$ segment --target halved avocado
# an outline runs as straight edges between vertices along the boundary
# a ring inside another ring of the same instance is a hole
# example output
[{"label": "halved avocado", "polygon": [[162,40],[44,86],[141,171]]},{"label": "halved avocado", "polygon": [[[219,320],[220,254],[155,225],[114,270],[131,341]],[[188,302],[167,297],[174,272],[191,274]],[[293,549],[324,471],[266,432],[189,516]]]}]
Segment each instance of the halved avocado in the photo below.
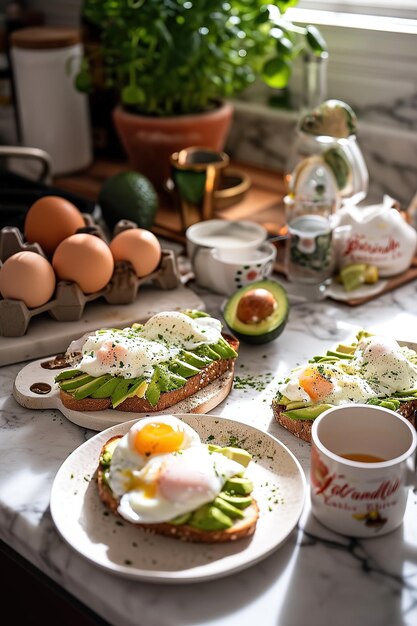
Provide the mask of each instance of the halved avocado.
[{"label": "halved avocado", "polygon": [[260,280],[252,283],[234,293],[226,303],[223,314],[226,324],[237,338],[249,344],[261,344],[269,342],[278,337],[283,331],[287,321],[289,310],[289,305],[286,290],[278,283],[271,280]]}]

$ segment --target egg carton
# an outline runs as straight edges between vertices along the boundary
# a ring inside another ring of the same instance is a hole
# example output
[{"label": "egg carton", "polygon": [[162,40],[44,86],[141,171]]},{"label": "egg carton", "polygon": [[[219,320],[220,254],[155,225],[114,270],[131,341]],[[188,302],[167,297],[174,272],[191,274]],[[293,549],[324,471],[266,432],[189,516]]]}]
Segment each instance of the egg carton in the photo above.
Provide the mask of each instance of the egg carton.
[{"label": "egg carton", "polygon": [[[136,299],[139,288],[146,283],[152,284],[164,290],[174,289],[181,283],[173,251],[169,250],[162,250],[161,260],[157,269],[150,274],[142,278],[137,277],[130,262],[116,261],[112,278],[106,286],[99,291],[88,294],[84,294],[76,283],[69,281],[58,281],[53,298],[43,305],[39,307],[29,309],[22,300],[5,299],[0,297],[0,336],[9,337],[15,337],[22,336],[27,332],[31,319],[46,312],[56,321],[75,321],[81,318],[87,303],[102,298],[108,303],[113,305],[122,304],[130,304]],[[2,263],[13,254],[22,251],[32,251],[46,257],[40,245],[36,243],[26,243],[20,231],[14,227],[5,227],[0,232],[0,262]],[[99,236],[106,241],[103,231],[98,225],[93,223],[90,215],[83,215],[86,222],[86,227],[76,232],[88,232]],[[122,231],[138,225],[122,219],[115,227],[114,236]]]}]

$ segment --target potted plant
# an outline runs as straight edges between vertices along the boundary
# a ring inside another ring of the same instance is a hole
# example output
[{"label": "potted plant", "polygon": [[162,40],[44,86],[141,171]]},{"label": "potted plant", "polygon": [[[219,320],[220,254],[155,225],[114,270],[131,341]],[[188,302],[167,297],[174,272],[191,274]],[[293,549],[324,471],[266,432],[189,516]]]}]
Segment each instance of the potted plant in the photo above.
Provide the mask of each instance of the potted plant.
[{"label": "potted plant", "polygon": [[232,106],[227,99],[241,92],[259,76],[271,87],[280,88],[286,86],[291,74],[292,62],[306,46],[319,55],[326,46],[318,30],[312,26],[300,28],[284,18],[285,9],[296,4],[298,0],[276,0],[268,4],[263,0],[122,0],[84,0],[82,17],[100,33],[100,46],[87,49],[76,83],[78,88],[88,91],[92,83],[91,76],[99,54],[104,66],[107,84],[117,93],[118,100],[113,119],[132,166],[146,175],[158,186],[169,172],[169,157],[172,152],[191,145],[201,145],[220,151],[223,147],[232,117]]}]

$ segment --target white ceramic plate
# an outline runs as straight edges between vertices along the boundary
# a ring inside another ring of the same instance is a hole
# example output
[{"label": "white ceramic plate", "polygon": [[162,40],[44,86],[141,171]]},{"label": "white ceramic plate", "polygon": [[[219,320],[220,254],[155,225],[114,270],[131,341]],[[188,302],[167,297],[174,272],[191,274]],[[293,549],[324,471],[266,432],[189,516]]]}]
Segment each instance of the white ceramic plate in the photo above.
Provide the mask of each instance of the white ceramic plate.
[{"label": "white ceramic plate", "polygon": [[254,482],[254,495],[260,508],[260,515],[254,536],[233,543],[212,545],[186,543],[172,538],[153,535],[122,521],[107,511],[99,499],[94,476],[102,446],[110,437],[126,433],[136,420],[112,427],[98,434],[75,450],[62,465],[53,483],[50,506],[53,520],[59,532],[72,548],[96,565],[121,576],[148,581],[168,583],[197,582],[221,577],[243,569],[259,561],[277,549],[289,536],[296,526],[302,512],[305,498],[306,482],[302,468],[292,453],[274,437],[251,426],[212,415],[181,414],[177,416],[197,431],[204,443],[208,440],[220,445],[239,444],[254,455],[246,473]]},{"label": "white ceramic plate", "polygon": [[384,290],[387,284],[388,280],[379,280],[374,284],[361,285],[360,287],[351,291],[346,291],[342,285],[338,284],[334,279],[326,289],[326,296],[335,300],[343,302],[353,299],[367,298],[375,296]]}]

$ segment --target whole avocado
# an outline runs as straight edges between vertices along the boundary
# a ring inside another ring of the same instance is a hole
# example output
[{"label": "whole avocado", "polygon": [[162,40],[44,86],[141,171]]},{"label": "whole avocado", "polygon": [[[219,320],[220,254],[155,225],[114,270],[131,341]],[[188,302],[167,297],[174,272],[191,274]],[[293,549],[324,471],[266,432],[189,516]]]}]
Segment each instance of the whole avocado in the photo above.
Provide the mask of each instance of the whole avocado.
[{"label": "whole avocado", "polygon": [[113,228],[118,221],[123,219],[135,222],[140,228],[149,229],[152,227],[158,208],[158,196],[156,191],[150,180],[138,172],[132,171],[123,171],[108,178],[103,185],[100,191],[98,199],[102,212],[103,217],[109,228]]}]

